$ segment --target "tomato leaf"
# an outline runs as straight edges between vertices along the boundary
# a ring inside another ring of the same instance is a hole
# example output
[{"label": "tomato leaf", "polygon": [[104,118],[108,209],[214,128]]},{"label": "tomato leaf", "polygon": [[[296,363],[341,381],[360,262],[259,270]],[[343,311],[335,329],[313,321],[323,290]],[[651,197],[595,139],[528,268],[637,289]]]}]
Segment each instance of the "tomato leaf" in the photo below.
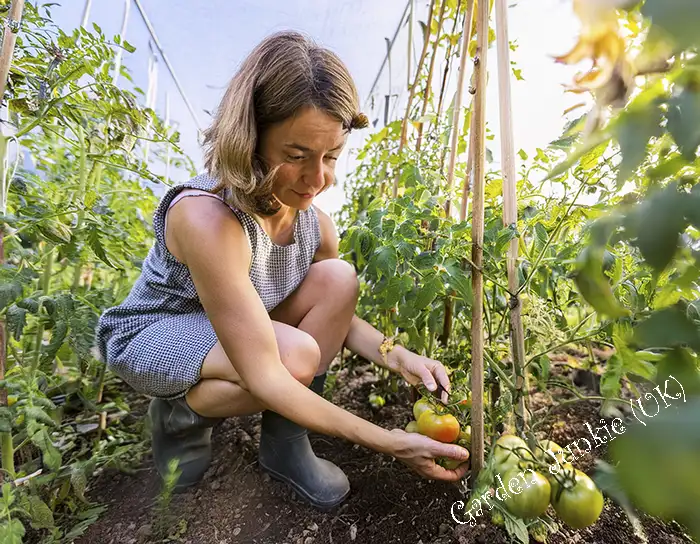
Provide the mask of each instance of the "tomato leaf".
[{"label": "tomato leaf", "polygon": [[375,271],[379,279],[383,274],[391,278],[395,275],[398,261],[396,251],[392,246],[381,246],[373,255],[368,264],[369,270]]},{"label": "tomato leaf", "polygon": [[548,239],[548,233],[546,229],[542,223],[538,222],[535,226],[535,238],[533,244],[534,254],[539,254],[544,247]]},{"label": "tomato leaf", "polygon": [[55,472],[59,470],[61,465],[61,452],[54,446],[48,433],[45,429],[41,429],[31,436],[31,440],[42,452],[43,465],[50,470]]},{"label": "tomato leaf", "polygon": [[503,256],[505,250],[509,244],[512,239],[519,237],[519,233],[513,224],[509,226],[505,227],[498,232],[495,243],[495,250],[494,252],[497,257]]},{"label": "tomato leaf", "polygon": [[605,371],[601,377],[600,386],[601,394],[606,398],[619,398],[621,390],[621,383],[623,372],[623,368],[622,359],[615,353],[606,363]]},{"label": "tomato leaf", "polygon": [[630,312],[623,307],[615,297],[609,284],[602,271],[604,251],[602,247],[589,246],[583,253],[583,264],[576,276],[575,281],[578,289],[583,298],[599,313],[614,318],[626,317]]},{"label": "tomato leaf", "polygon": [[504,514],[505,527],[509,536],[516,539],[522,544],[527,544],[530,542],[528,530],[523,520],[514,517],[505,513]]},{"label": "tomato leaf", "polygon": [[685,202],[688,197],[678,191],[676,182],[670,184],[663,190],[656,193],[635,211],[637,215],[636,228],[636,239],[634,243],[638,246],[645,260],[657,271],[663,271],[670,263],[678,248],[681,234],[687,226],[684,215],[678,211],[685,209]]},{"label": "tomato leaf", "polygon": [[54,520],[53,513],[46,503],[37,495],[29,495],[28,499],[29,501],[29,510],[31,517],[31,527],[34,529],[52,529],[54,526]]},{"label": "tomato leaf", "polygon": [[635,338],[643,347],[675,347],[688,345],[700,353],[700,331],[694,322],[688,318],[684,310],[679,306],[673,306],[656,312],[649,318],[636,327]]},{"label": "tomato leaf", "polygon": [[690,161],[695,159],[697,149],[700,144],[700,94],[689,89],[685,88],[678,94],[669,99],[667,116],[668,122],[668,128],[682,153],[684,158]]},{"label": "tomato leaf", "polygon": [[416,298],[413,304],[414,308],[418,310],[423,310],[432,303],[443,288],[443,283],[437,276],[433,276],[419,288]]},{"label": "tomato leaf", "polygon": [[584,142],[567,156],[568,157],[555,166],[546,177],[544,181],[553,179],[565,173],[585,155],[598,146],[605,146],[602,150],[606,149],[611,138],[610,134],[601,131],[593,134]]},{"label": "tomato leaf", "polygon": [[686,404],[681,400],[669,400],[670,407],[665,408],[660,400],[661,409],[658,415],[644,419],[645,425],[633,425],[611,443],[609,449],[611,458],[616,465],[620,483],[635,505],[649,514],[666,519],[674,519],[695,531],[695,536],[700,538],[700,527],[697,516],[697,506],[700,502],[700,465],[697,461],[697,453],[700,449],[700,399],[688,399]]},{"label": "tomato leaf", "polygon": [[14,419],[12,411],[6,406],[0,406],[0,432],[12,433],[12,424]]},{"label": "tomato leaf", "polygon": [[0,284],[0,312],[5,308],[11,304],[22,295],[22,287],[20,283],[16,282],[10,282],[6,283]]},{"label": "tomato leaf", "polygon": [[6,522],[0,523],[0,542],[7,544],[22,544],[25,533],[25,528],[18,518],[13,518]]},{"label": "tomato leaf", "polygon": [[466,303],[470,305],[473,299],[473,294],[471,282],[471,275],[469,271],[465,271],[458,267],[451,267],[446,267],[448,275],[448,283],[456,292],[458,297]]},{"label": "tomato leaf", "polygon": [[651,138],[659,135],[661,131],[660,126],[662,112],[655,102],[651,105],[625,112],[620,118],[616,133],[622,155],[617,178],[617,187],[620,188],[634,172],[644,160],[648,152],[648,144]]},{"label": "tomato leaf", "polygon": [[695,0],[646,0],[640,12],[646,17],[651,18],[653,25],[664,30],[668,37],[672,38],[683,48],[691,47],[700,44],[700,34],[696,31],[700,25],[700,4]]}]

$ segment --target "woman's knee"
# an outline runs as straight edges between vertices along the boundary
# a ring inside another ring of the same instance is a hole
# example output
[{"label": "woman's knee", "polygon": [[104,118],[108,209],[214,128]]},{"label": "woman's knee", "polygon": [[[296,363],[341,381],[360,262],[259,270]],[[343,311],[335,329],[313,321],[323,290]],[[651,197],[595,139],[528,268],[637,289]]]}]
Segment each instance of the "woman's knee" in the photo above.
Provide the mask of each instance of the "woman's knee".
[{"label": "woman's knee", "polygon": [[319,367],[321,358],[321,353],[319,345],[313,337],[307,333],[298,329],[294,329],[295,332],[291,334],[291,337],[280,346],[280,355],[283,364],[294,378],[298,381],[308,386],[312,381]]},{"label": "woman's knee", "polygon": [[359,283],[356,271],[353,265],[341,259],[327,259],[314,263],[311,267],[310,274],[313,273],[314,280],[323,291],[334,298],[340,297],[344,300],[351,300],[356,301],[359,291]]}]

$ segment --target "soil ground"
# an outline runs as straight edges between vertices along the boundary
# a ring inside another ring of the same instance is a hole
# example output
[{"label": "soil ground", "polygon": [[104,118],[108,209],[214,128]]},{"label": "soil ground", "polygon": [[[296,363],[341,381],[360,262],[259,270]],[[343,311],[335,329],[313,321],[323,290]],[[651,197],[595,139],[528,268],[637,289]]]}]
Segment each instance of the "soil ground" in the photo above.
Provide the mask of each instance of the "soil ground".
[{"label": "soil ground", "polygon": [[[504,530],[492,525],[485,514],[476,527],[457,524],[450,514],[452,503],[465,498],[461,485],[423,480],[391,458],[341,440],[312,434],[312,443],[317,455],[331,460],[344,469],[351,483],[351,495],[344,504],[329,513],[319,512],[297,499],[285,485],[270,479],[259,470],[257,460],[260,415],[243,418],[230,418],[213,430],[214,460],[203,482],[191,490],[174,496],[166,515],[159,512],[157,505],[160,483],[149,457],[135,475],[104,471],[92,484],[89,498],[109,508],[76,544],[141,544],[159,542],[178,542],[190,544],[393,544],[506,544],[509,540]],[[402,428],[411,419],[409,389],[401,390],[396,399],[379,410],[373,410],[366,401],[377,378],[369,366],[348,366],[340,371],[332,396],[333,402],[360,416],[386,428]],[[584,530],[574,531],[564,528],[548,539],[551,544],[646,544],[634,531],[622,509],[606,499],[606,506],[598,523]],[[575,402],[556,409],[547,423],[555,441],[564,445],[588,434],[583,424],[600,420],[597,403]],[[668,524],[641,516],[648,544],[679,544],[692,542],[676,524]],[[543,393],[535,393],[532,407],[546,407],[549,400]],[[588,473],[593,468],[594,458],[590,456],[575,464]],[[136,412],[146,413],[147,401],[143,398],[136,406]],[[572,380],[570,369],[558,367],[562,378]]]}]

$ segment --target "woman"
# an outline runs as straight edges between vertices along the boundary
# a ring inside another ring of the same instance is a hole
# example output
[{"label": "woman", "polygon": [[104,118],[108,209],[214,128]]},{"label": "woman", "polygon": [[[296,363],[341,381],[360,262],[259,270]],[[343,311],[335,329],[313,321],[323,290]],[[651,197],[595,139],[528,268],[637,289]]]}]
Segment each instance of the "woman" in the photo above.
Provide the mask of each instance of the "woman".
[{"label": "woman", "polygon": [[[178,490],[199,482],[211,461],[210,428],[222,418],[263,412],[259,454],[260,467],[291,486],[314,506],[327,509],[343,501],[349,493],[348,479],[339,467],[313,454],[306,429],[343,438],[397,458],[426,478],[456,481],[465,475],[466,465],[451,471],[434,464],[437,456],[467,460],[468,450],[400,430],[385,430],[334,405],[321,397],[327,368],[343,346],[380,366],[385,364],[379,350],[384,336],[354,314],[359,286],[353,267],[338,258],[338,239],[331,218],[313,205],[313,198],[333,184],[335,164],[350,130],[367,126],[367,118],[359,113],[356,87],[341,60],[298,33],[286,32],[269,36],[253,50],[231,82],[205,139],[207,173],[168,190],[153,216],[156,241],[128,298],[120,305],[105,312],[98,326],[98,345],[105,362],[133,388],[154,398],[149,407],[156,468],[164,476],[170,459],[179,458]],[[439,383],[449,391],[449,381],[442,364],[395,346],[387,355],[386,366],[414,384],[422,382],[433,392]]]}]

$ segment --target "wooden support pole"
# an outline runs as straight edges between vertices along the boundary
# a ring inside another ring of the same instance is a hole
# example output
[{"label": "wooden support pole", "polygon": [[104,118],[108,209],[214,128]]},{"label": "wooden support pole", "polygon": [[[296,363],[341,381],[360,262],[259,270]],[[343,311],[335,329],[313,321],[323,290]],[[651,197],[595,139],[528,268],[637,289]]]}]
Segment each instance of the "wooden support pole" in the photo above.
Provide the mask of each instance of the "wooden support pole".
[{"label": "wooden support pole", "polygon": [[[2,46],[0,53],[0,110],[4,101],[4,95],[14,51],[17,34],[19,32],[24,4],[24,0],[13,0],[5,24]],[[7,141],[4,135],[0,131],[0,185],[0,210],[1,214],[6,214],[5,201],[11,180],[6,178],[8,174],[5,166],[7,149]],[[13,445],[11,433],[2,433],[0,440],[0,447],[2,451],[2,467],[6,472],[14,473]],[[6,327],[5,319],[0,319],[0,379],[5,380],[7,346]],[[0,265],[4,264],[5,258],[3,239],[4,235],[4,225],[0,223]],[[6,387],[0,387],[0,407],[8,406],[7,391]],[[0,472],[0,484],[4,479],[4,472]]]},{"label": "wooden support pole", "polygon": [[464,178],[462,192],[462,197],[460,209],[460,221],[465,221],[468,214],[468,208],[469,196],[473,182],[474,158],[473,150],[475,147],[475,138],[476,132],[475,121],[476,117],[472,110],[472,115],[470,123],[469,143],[467,165],[466,173]]},{"label": "wooden support pole", "polygon": [[477,49],[474,61],[475,66],[474,125],[474,146],[472,150],[474,170],[474,193],[472,233],[472,261],[476,267],[472,270],[473,303],[472,330],[472,358],[471,377],[472,407],[472,441],[471,464],[472,481],[475,481],[484,465],[484,380],[483,279],[481,269],[483,264],[484,216],[485,159],[487,68],[489,21],[489,4],[483,1],[478,3],[477,14]]},{"label": "wooden support pole", "polygon": [[[447,2],[445,1],[441,9],[438,21],[438,29],[432,52],[425,90],[423,98],[423,103],[421,109],[421,118],[427,113],[427,107],[430,99],[432,88],[432,82],[439,44],[442,25]],[[420,151],[422,143],[423,127],[424,129],[423,123],[419,124],[416,145],[416,151]]]},{"label": "wooden support pole", "polygon": [[464,24],[462,34],[462,43],[460,64],[453,116],[452,133],[450,153],[450,159],[448,167],[446,192],[447,196],[445,207],[446,216],[450,217],[451,203],[452,199],[451,194],[454,183],[454,174],[456,162],[458,144],[460,133],[460,121],[463,97],[463,91],[468,53],[468,47],[471,40],[471,36],[472,20],[474,8],[474,0],[468,0],[467,13],[464,20]]},{"label": "wooden support pole", "polygon": [[[424,42],[420,58],[416,68],[416,73],[413,83],[410,88],[409,95],[406,107],[406,111],[402,121],[401,133],[400,137],[398,153],[400,157],[406,144],[408,125],[410,117],[410,111],[420,77],[422,66],[426,58],[429,45],[431,32],[430,31],[434,10],[437,0],[431,0]],[[395,199],[398,195],[398,186],[401,173],[397,172],[394,179],[392,195]],[[442,0],[445,2],[448,0]]]},{"label": "wooden support pole", "polygon": [[[445,211],[446,217],[450,218],[452,188],[454,183],[454,173],[461,126],[459,122],[462,105],[462,100],[466,69],[466,63],[468,55],[468,46],[471,39],[472,22],[475,0],[467,0],[468,4],[463,26],[461,55],[456,96],[453,114],[450,161],[448,166]],[[453,301],[450,295],[445,297],[443,330],[440,339],[442,345],[447,346],[452,332],[453,308]]]},{"label": "wooden support pole", "polygon": [[414,10],[415,0],[409,0],[409,16],[408,20],[407,61],[407,86],[410,86],[411,82],[413,47]]},{"label": "wooden support pole", "polygon": [[[501,158],[503,176],[503,189],[504,209],[503,218],[504,226],[517,226],[517,201],[514,140],[513,133],[510,52],[508,32],[507,7],[506,0],[496,0],[497,49],[498,53],[499,110],[500,114]],[[510,334],[516,390],[515,403],[518,429],[523,432],[527,425],[528,413],[526,405],[527,385],[525,370],[525,346],[520,301],[517,295],[519,284],[517,272],[518,248],[519,239],[515,238],[510,241],[507,257],[508,288],[511,293],[510,308]]]},{"label": "wooden support pole", "polygon": [[2,47],[0,54],[0,103],[3,99],[13,55],[17,34],[21,24],[21,20],[24,4],[24,0],[13,0],[8,17],[5,24]]}]

